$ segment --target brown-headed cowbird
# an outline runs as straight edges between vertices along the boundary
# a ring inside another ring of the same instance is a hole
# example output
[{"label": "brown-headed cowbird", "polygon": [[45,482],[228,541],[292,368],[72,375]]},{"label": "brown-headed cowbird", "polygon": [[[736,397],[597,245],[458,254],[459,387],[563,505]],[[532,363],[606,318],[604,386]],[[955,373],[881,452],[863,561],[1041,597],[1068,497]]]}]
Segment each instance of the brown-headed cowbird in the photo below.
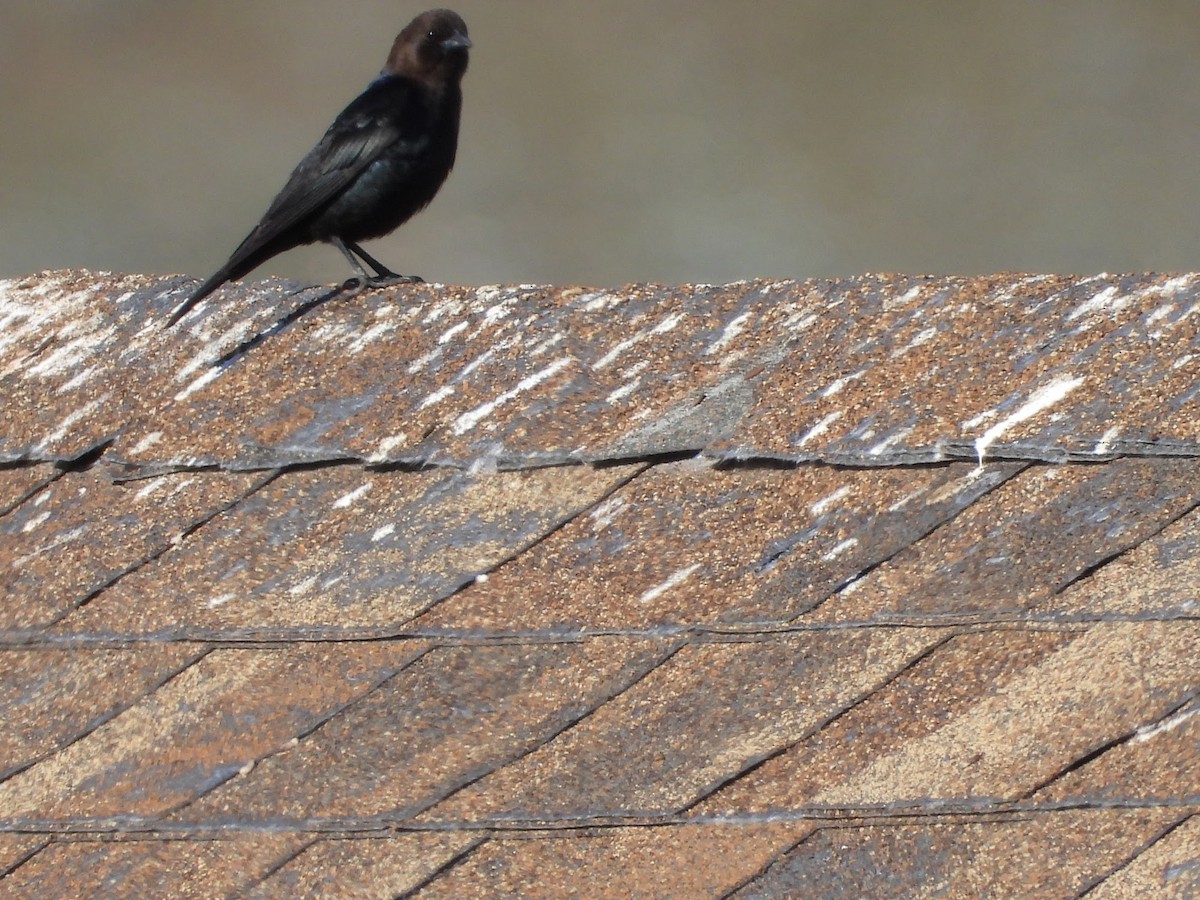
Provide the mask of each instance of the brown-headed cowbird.
[{"label": "brown-headed cowbird", "polygon": [[[420,14],[397,36],[382,72],[335,120],[319,143],[299,164],[262,219],[222,267],[175,309],[167,323],[172,326],[200,301],[227,281],[239,279],[275,255],[301,245],[324,240],[341,250],[357,274],[355,293],[370,285],[421,282],[420,277],[396,275],[361,249],[357,242],[386,235],[429,204],[448,175],[455,161],[462,98],[460,84],[468,63],[469,40],[464,20],[451,10],[439,9]],[[371,266],[375,274],[369,276],[358,259]]]}]

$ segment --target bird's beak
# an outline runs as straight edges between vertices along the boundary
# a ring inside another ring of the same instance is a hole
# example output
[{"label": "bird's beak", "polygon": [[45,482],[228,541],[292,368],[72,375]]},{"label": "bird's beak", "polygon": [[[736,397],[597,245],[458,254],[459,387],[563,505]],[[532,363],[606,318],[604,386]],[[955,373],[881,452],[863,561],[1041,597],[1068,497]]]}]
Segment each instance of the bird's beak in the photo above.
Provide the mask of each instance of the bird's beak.
[{"label": "bird's beak", "polygon": [[442,50],[449,51],[467,50],[473,46],[472,42],[465,34],[459,33],[455,33],[441,43]]}]

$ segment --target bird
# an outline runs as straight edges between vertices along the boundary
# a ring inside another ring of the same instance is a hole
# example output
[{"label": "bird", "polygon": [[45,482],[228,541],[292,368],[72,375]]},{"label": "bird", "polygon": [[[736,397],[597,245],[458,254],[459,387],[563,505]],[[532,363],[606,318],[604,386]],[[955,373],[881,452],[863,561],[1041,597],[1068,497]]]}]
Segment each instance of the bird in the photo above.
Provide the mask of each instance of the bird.
[{"label": "bird", "polygon": [[396,37],[381,73],[340,113],[315,147],[304,157],[258,223],[221,268],[199,286],[171,314],[166,327],[172,327],[203,299],[229,280],[237,280],[276,255],[302,245],[323,241],[339,248],[357,275],[343,286],[356,295],[368,286],[423,282],[420,277],[396,274],[364,251],[358,243],[390,233],[430,203],[450,173],[456,157],[462,102],[461,84],[472,45],[463,18],[449,9],[434,9],[418,15]]}]

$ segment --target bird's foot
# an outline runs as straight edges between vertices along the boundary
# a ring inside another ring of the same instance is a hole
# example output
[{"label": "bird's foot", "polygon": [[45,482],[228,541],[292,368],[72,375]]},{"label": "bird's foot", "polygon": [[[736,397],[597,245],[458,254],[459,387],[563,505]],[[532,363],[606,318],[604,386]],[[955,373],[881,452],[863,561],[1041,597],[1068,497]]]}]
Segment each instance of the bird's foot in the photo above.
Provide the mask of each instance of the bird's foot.
[{"label": "bird's foot", "polygon": [[369,282],[370,286],[374,287],[383,286],[391,286],[401,284],[421,284],[425,283],[422,277],[414,275],[403,275],[391,272],[386,272],[370,277]]},{"label": "bird's foot", "polygon": [[353,277],[343,283],[342,290],[348,292],[348,297],[354,297],[369,288],[387,287],[402,284],[422,284],[426,282],[421,277],[413,275],[401,275],[393,272],[369,277],[370,278]]}]

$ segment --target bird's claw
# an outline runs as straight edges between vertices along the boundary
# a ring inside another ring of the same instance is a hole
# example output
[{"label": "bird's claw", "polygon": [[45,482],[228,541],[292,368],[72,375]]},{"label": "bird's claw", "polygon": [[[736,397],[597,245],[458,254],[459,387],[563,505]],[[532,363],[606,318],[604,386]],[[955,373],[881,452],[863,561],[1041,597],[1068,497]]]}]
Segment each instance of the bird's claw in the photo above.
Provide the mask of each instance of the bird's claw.
[{"label": "bird's claw", "polygon": [[395,273],[381,274],[364,279],[360,277],[353,277],[344,282],[341,289],[347,292],[348,298],[356,296],[365,290],[404,284],[425,284],[424,279],[419,276],[411,275],[402,275]]},{"label": "bird's claw", "polygon": [[391,286],[399,284],[421,284],[425,283],[422,277],[414,275],[402,275],[395,273],[385,273],[373,277],[369,279],[369,283],[372,287],[381,286]]}]

